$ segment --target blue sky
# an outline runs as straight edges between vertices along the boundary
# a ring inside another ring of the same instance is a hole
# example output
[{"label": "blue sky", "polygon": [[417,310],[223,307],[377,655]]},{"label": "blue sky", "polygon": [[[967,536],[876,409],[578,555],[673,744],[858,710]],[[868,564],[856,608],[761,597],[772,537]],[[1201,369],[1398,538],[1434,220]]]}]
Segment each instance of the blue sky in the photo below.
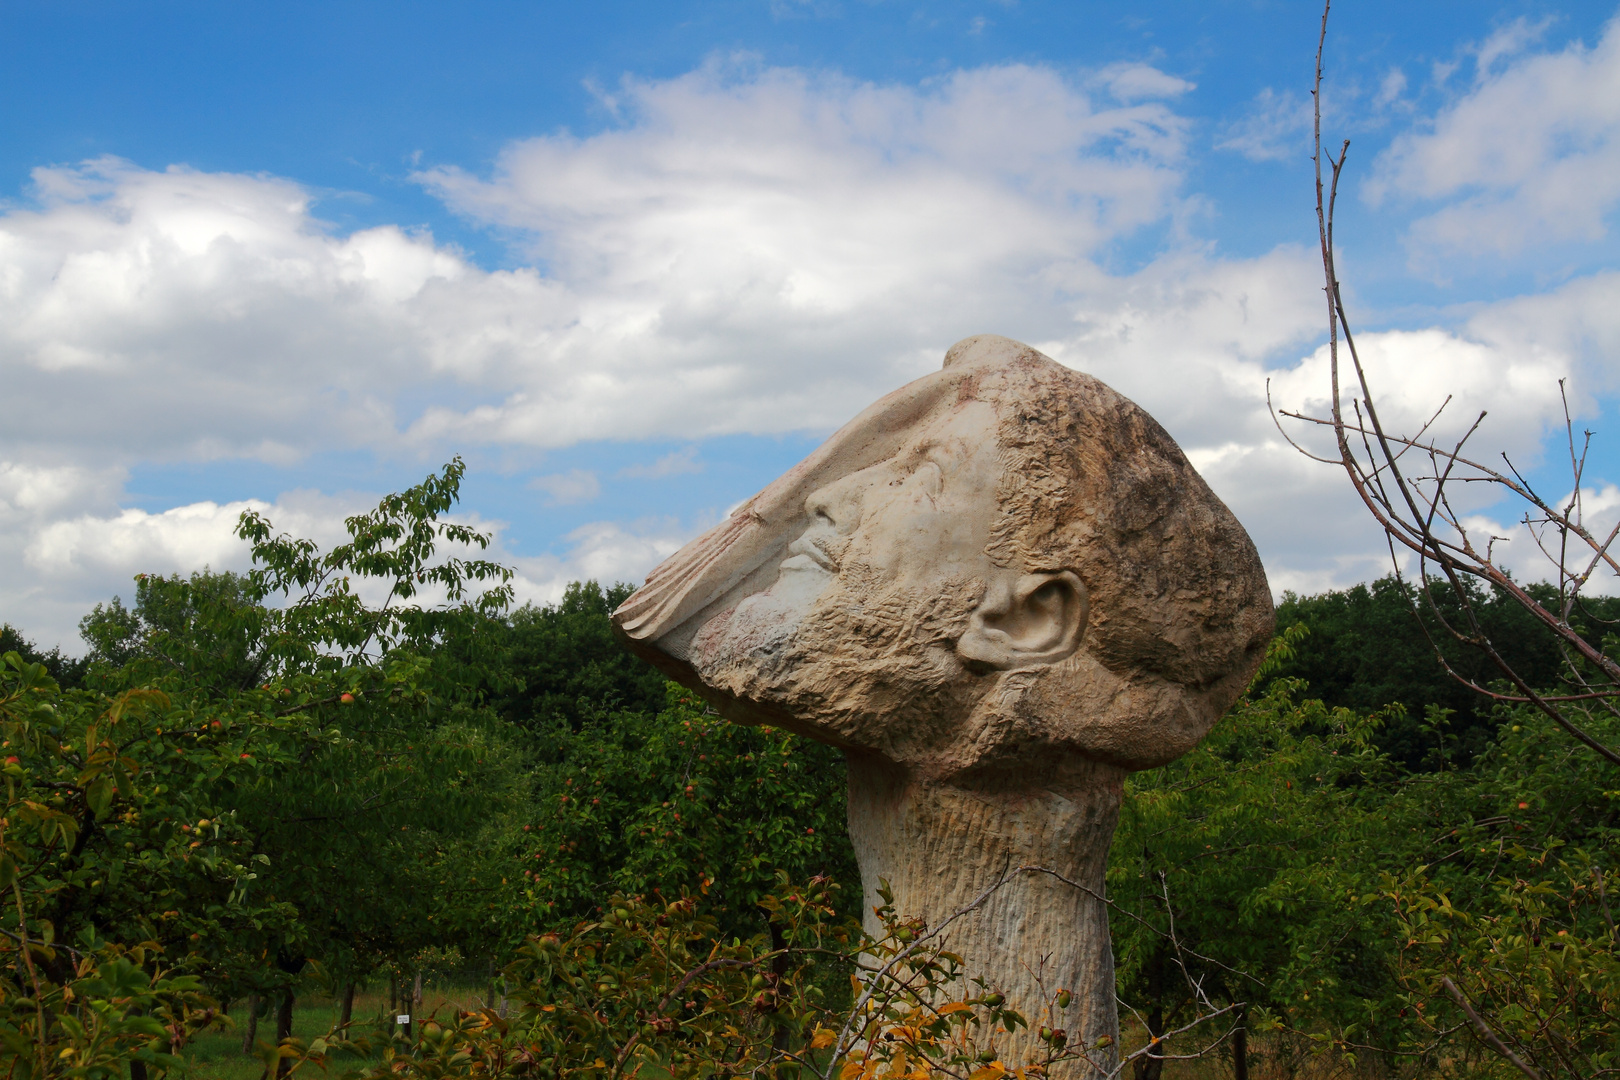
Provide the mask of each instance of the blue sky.
[{"label": "blue sky", "polygon": [[[266,504],[278,522],[328,537],[343,513],[461,453],[471,465],[463,508],[495,528],[529,598],[545,601],[575,576],[632,579],[790,465],[872,398],[932,368],[953,339],[985,330],[1022,338],[1110,382],[1158,415],[1254,533],[1277,589],[1339,585],[1382,572],[1377,542],[1336,475],[1287,456],[1263,411],[1266,375],[1296,404],[1320,393],[1306,99],[1319,10],[1304,2],[1095,3],[736,0],[730,3],[0,4],[0,381],[0,618],[72,649],[76,617],[141,572],[242,565],[228,528],[246,499]],[[1620,39],[1614,3],[1345,2],[1335,9],[1329,52],[1328,133],[1354,140],[1342,217],[1343,271],[1394,413],[1415,416],[1457,389],[1460,408],[1491,409],[1490,446],[1535,462],[1566,375],[1600,440],[1599,484],[1617,457],[1600,439],[1612,406],[1620,330],[1610,235],[1620,188]]]}]

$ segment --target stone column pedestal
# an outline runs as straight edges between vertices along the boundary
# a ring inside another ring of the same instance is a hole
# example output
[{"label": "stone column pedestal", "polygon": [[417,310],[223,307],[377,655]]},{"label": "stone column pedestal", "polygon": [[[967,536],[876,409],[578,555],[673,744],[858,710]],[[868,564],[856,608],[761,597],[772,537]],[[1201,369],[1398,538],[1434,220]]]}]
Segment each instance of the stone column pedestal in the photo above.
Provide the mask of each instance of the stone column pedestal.
[{"label": "stone column pedestal", "polygon": [[[883,931],[873,909],[882,905],[877,889],[886,880],[900,916],[923,918],[931,930],[975,900],[1014,867],[1043,866],[1086,888],[1079,889],[1044,873],[1017,874],[973,912],[957,920],[945,931],[946,948],[964,958],[967,977],[983,976],[1031,1025],[995,1039],[993,1047],[1008,1064],[1037,1060],[1044,1051],[1035,1034],[1043,1024],[1067,1031],[1072,1046],[1091,1045],[1106,1035],[1114,1046],[1092,1056],[1109,1068],[1119,1041],[1113,961],[1104,902],[1107,854],[1119,813],[1124,770],[1088,762],[1058,790],[994,785],[963,787],[924,779],[873,754],[849,754],[849,825],[862,878],[865,928],[876,937]],[[1057,1069],[1056,1075],[1079,1078],[1091,1072],[1081,1062]],[[1059,989],[1068,989],[1073,997],[1067,1010],[1058,1010],[1054,1000]]]}]

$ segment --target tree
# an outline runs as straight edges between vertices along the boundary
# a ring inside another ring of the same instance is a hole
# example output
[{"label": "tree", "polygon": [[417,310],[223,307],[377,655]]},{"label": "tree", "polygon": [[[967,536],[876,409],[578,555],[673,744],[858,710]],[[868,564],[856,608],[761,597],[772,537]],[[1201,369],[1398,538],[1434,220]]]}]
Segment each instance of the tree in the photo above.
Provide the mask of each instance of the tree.
[{"label": "tree", "polygon": [[[1388,971],[1391,918],[1377,904],[1380,864],[1403,811],[1390,805],[1392,769],[1371,743],[1381,719],[1305,698],[1302,680],[1278,677],[1307,635],[1298,624],[1279,636],[1252,687],[1197,748],[1170,765],[1131,776],[1110,860],[1108,894],[1118,913],[1111,921],[1121,999],[1151,1036],[1168,1033],[1198,1008],[1201,994],[1243,1010],[1231,1047],[1238,1077],[1248,1076],[1249,1030],[1309,1033],[1334,1041],[1398,1045],[1398,1029],[1376,1019],[1396,989]],[[1137,1080],[1157,1080],[1163,1061],[1148,1055],[1137,1062]]]},{"label": "tree", "polygon": [[218,692],[242,691],[263,683],[270,663],[267,636],[274,617],[253,595],[250,581],[241,575],[204,569],[186,577],[139,574],[136,578],[135,607],[126,609],[119,598],[95,606],[80,622],[80,635],[90,648],[85,659],[91,679],[110,688],[176,680],[191,689]]},{"label": "tree", "polygon": [[[1572,485],[1567,496],[1546,498],[1506,458],[1500,471],[1471,456],[1467,446],[1486,414],[1473,419],[1454,444],[1443,445],[1431,432],[1449,401],[1440,402],[1432,419],[1413,435],[1386,429],[1355,341],[1336,270],[1334,209],[1351,141],[1344,140],[1337,157],[1323,151],[1320,96],[1330,4],[1325,3],[1316,57],[1314,153],[1318,231],[1327,303],[1331,409],[1326,417],[1285,412],[1281,415],[1328,430],[1333,436],[1336,458],[1301,453],[1343,469],[1354,491],[1388,538],[1392,557],[1401,552],[1415,559],[1411,596],[1439,663],[1463,685],[1495,702],[1532,705],[1587,748],[1620,765],[1620,749],[1591,735],[1597,715],[1620,716],[1620,638],[1611,633],[1613,605],[1590,603],[1586,590],[1595,574],[1620,575],[1614,544],[1620,537],[1620,521],[1593,529],[1586,520],[1585,468],[1592,432],[1577,441],[1566,402],[1564,418]],[[1515,580],[1495,551],[1497,539],[1464,512],[1479,496],[1462,496],[1462,489],[1488,490],[1522,508],[1521,523],[1546,559],[1554,583],[1540,595]],[[1558,687],[1537,684],[1534,668],[1522,666],[1499,643],[1479,601],[1498,592],[1516,604],[1562,660]],[[1442,640],[1477,650],[1503,687],[1497,688],[1449,662]],[[1341,379],[1341,358],[1348,358],[1350,399]],[[1395,558],[1397,580],[1407,576]],[[1324,185],[1324,156],[1330,176]]]},{"label": "tree", "polygon": [[46,651],[41,650],[18,629],[8,623],[0,623],[0,655],[10,652],[16,653],[25,662],[42,664],[51,678],[61,686],[77,688],[84,678],[86,661],[64,656],[59,646]]},{"label": "tree", "polygon": [[[1576,439],[1565,396],[1565,429],[1571,490],[1561,497],[1546,497],[1503,455],[1503,467],[1488,466],[1467,447],[1485,416],[1473,419],[1454,442],[1442,443],[1433,432],[1447,401],[1417,433],[1393,432],[1384,422],[1357,347],[1337,274],[1334,211],[1350,143],[1344,140],[1335,156],[1323,150],[1320,97],[1330,4],[1325,2],[1316,54],[1314,147],[1317,225],[1327,307],[1331,397],[1328,416],[1285,415],[1331,432],[1333,457],[1311,456],[1340,468],[1396,553],[1413,558],[1411,597],[1440,664],[1461,683],[1499,705],[1532,709],[1611,769],[1620,764],[1620,637],[1611,631],[1612,610],[1589,601],[1587,590],[1595,575],[1620,574],[1613,546],[1620,537],[1620,523],[1593,525],[1587,518],[1586,465],[1591,433]],[[1524,867],[1463,910],[1421,865],[1387,890],[1405,924],[1409,946],[1433,946],[1444,960],[1402,967],[1417,1008],[1439,1004],[1427,1017],[1456,1016],[1501,1062],[1536,1080],[1551,1072],[1584,1077],[1611,1068],[1602,1048],[1614,1046],[1619,946],[1605,898],[1608,872],[1603,853],[1587,866],[1557,857],[1562,838],[1547,836],[1539,843],[1500,848],[1487,877],[1510,865]],[[1492,493],[1523,509],[1520,523],[1546,559],[1552,586],[1539,594],[1516,581],[1496,555],[1497,538],[1469,516],[1463,488]],[[1503,648],[1483,614],[1482,586],[1511,600],[1555,649],[1562,663],[1557,686],[1547,686]],[[1478,651],[1493,671],[1490,683],[1452,664],[1441,644],[1448,640]],[[1537,928],[1562,914],[1561,941],[1544,941]],[[1343,358],[1348,358],[1349,401],[1340,380]],[[1452,835],[1463,836],[1471,811]],[[1601,903],[1585,902],[1595,889]]]},{"label": "tree", "polygon": [[[21,890],[16,921],[70,940],[128,950],[132,940],[226,996],[252,993],[279,998],[277,1042],[286,1037],[294,988],[309,958],[348,980],[474,927],[468,881],[451,875],[489,862],[484,835],[522,790],[519,765],[493,715],[462,696],[442,694],[431,654],[456,634],[488,624],[510,601],[509,570],[455,551],[484,547],[489,538],[441,518],[456,500],[462,466],[457,462],[346,522],[350,540],[327,553],[311,542],[279,534],[259,515],[244,514],[240,533],[252,541],[255,568],[248,573],[138,578],[135,606],[100,605],[83,624],[92,651],[91,690],[65,694],[35,665],[16,657],[7,732],[18,751],[6,767],[15,819],[7,841]],[[60,954],[41,953],[48,977],[66,994],[75,969]],[[495,889],[493,874],[485,874],[479,901]]]},{"label": "tree", "polygon": [[0,724],[7,808],[0,820],[0,889],[9,895],[0,912],[0,1039],[30,1076],[116,1074],[127,1060],[131,1069],[164,1071],[179,1063],[169,1051],[215,1018],[198,979],[226,958],[232,941],[290,932],[296,920],[291,907],[252,888],[263,865],[241,822],[218,802],[219,791],[240,776],[293,756],[301,733],[276,714],[269,693],[246,696],[225,709],[180,704],[158,690],[133,689],[114,696],[61,689],[44,668],[12,652],[0,657]]},{"label": "tree", "polygon": [[[1498,725],[1490,702],[1435,662],[1434,649],[1440,649],[1450,669],[1477,683],[1492,682],[1496,672],[1486,657],[1446,636],[1411,584],[1392,575],[1370,583],[1308,597],[1285,593],[1277,611],[1279,625],[1305,624],[1311,631],[1292,647],[1292,656],[1278,672],[1304,679],[1314,697],[1365,713],[1384,710],[1384,721],[1373,735],[1375,745],[1408,770],[1432,770],[1451,760],[1465,762],[1488,745]],[[1562,665],[1556,645],[1536,629],[1535,620],[1509,593],[1467,583],[1472,612],[1506,658],[1535,686],[1556,686]],[[1450,620],[1459,616],[1452,594],[1442,590],[1433,599]],[[1604,598],[1593,604],[1598,616],[1620,615],[1620,604]],[[1440,732],[1426,719],[1431,705],[1450,715]],[[1553,591],[1546,585],[1528,585],[1527,592],[1545,597]],[[1386,710],[1392,703],[1403,706],[1401,713]]]},{"label": "tree", "polygon": [[564,928],[591,916],[604,893],[705,894],[712,898],[723,931],[745,938],[760,930],[758,900],[774,888],[780,872],[800,881],[816,874],[846,881],[858,878],[844,820],[846,781],[842,754],[833,748],[768,728],[746,728],[722,720],[683,688],[667,683],[667,707],[652,715],[624,710],[585,712],[578,730],[561,715],[536,734],[533,815],[521,833],[510,835],[502,854],[508,859],[506,911],[527,912],[531,927]]},{"label": "tree", "polygon": [[569,582],[559,603],[541,606],[527,604],[507,614],[448,636],[434,655],[436,662],[456,689],[487,703],[507,722],[528,732],[545,732],[558,717],[577,730],[588,715],[603,711],[633,711],[652,714],[664,708],[666,679],[653,668],[627,651],[615,637],[608,615],[634,590],[622,582],[604,590],[596,581]]}]

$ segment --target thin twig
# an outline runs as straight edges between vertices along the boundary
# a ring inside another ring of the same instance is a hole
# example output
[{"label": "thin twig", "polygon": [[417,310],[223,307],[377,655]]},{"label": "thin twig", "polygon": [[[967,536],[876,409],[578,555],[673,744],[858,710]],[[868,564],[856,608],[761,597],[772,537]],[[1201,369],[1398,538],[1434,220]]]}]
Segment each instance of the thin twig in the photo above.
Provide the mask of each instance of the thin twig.
[{"label": "thin twig", "polygon": [[1533,1080],[1544,1080],[1543,1073],[1526,1063],[1505,1045],[1474,1008],[1463,993],[1449,977],[1442,977],[1441,986],[1463,1011],[1475,1033],[1487,1046]]}]

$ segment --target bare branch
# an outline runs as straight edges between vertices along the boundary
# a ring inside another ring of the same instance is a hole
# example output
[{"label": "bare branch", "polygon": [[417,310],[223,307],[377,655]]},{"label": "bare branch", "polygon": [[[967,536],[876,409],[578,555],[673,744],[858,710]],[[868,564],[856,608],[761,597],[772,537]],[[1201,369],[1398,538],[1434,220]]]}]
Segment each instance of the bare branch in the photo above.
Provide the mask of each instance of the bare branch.
[{"label": "bare branch", "polygon": [[1543,1073],[1526,1063],[1505,1045],[1474,1008],[1463,993],[1449,977],[1442,977],[1441,986],[1463,1011],[1475,1033],[1489,1048],[1533,1080],[1544,1080]]}]

